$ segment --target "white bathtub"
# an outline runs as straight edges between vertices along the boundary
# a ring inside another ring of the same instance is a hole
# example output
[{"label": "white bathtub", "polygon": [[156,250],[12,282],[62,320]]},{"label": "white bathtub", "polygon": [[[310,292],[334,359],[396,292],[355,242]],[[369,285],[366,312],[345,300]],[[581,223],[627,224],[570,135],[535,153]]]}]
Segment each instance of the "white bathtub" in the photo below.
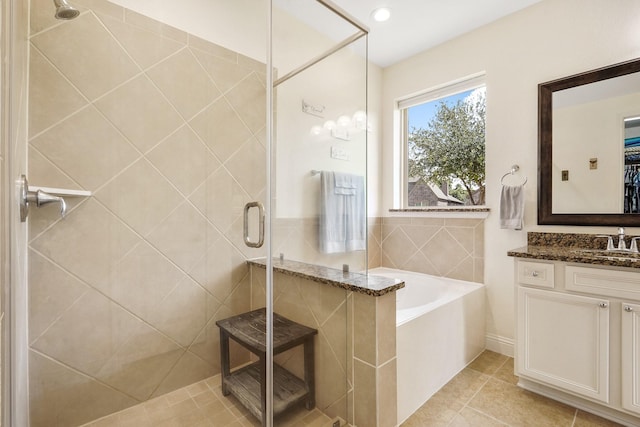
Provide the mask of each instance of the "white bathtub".
[{"label": "white bathtub", "polygon": [[481,284],[386,268],[369,269],[370,274],[400,279],[405,282],[405,287],[396,292],[397,395],[398,425],[402,423],[443,386],[485,349],[485,287]]}]

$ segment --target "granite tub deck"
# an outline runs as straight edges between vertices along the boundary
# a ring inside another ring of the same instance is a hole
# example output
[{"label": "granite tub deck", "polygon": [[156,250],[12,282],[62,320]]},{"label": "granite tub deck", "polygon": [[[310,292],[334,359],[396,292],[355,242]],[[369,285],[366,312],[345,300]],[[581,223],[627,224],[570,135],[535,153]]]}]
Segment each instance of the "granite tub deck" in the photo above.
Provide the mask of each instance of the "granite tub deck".
[{"label": "granite tub deck", "polygon": [[[275,271],[283,274],[310,280],[351,291],[377,297],[393,292],[406,286],[403,281],[386,277],[350,272],[343,272],[342,270],[290,260],[283,260],[274,258],[272,262]],[[266,258],[248,260],[247,264],[266,269]]]},{"label": "granite tub deck", "polygon": [[[606,251],[607,239],[598,237],[594,234],[547,233],[529,232],[527,236],[527,246],[508,251],[506,255],[520,258],[568,262],[619,267],[640,268],[640,254],[636,253],[616,251]],[[626,236],[627,243],[635,236]],[[597,250],[590,253],[589,250]],[[614,242],[618,239],[614,237]]]}]

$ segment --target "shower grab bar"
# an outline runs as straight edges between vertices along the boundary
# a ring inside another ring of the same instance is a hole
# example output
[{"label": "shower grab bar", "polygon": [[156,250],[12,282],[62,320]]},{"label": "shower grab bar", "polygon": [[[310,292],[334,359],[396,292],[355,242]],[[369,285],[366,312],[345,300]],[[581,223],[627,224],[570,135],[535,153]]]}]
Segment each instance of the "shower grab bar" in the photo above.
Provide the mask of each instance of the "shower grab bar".
[{"label": "shower grab bar", "polygon": [[92,192],[81,190],[73,190],[34,186],[30,186],[25,175],[22,174],[18,182],[19,186],[20,218],[21,222],[25,222],[29,212],[30,205],[34,204],[39,207],[52,203],[59,203],[61,217],[65,217],[67,210],[67,206],[66,202],[62,196],[77,197],[87,197],[92,195]]},{"label": "shower grab bar", "polygon": [[[264,206],[261,202],[256,201],[247,203],[244,207],[244,217],[243,232],[244,242],[246,246],[254,248],[259,248],[263,246],[264,240],[264,235],[265,215]],[[258,208],[259,218],[259,224],[258,241],[256,242],[251,241],[249,236],[248,217],[249,210],[254,207]]]}]

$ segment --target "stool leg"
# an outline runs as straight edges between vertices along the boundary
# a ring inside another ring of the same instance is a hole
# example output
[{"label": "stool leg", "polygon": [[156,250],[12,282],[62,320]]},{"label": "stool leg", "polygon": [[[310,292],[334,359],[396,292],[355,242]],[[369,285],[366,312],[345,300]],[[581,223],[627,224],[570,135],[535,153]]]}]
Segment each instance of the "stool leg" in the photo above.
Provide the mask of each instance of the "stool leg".
[{"label": "stool leg", "polygon": [[263,427],[267,425],[267,419],[266,396],[266,356],[261,354],[260,359],[260,384],[261,400],[262,422]]},{"label": "stool leg", "polygon": [[315,407],[315,377],[314,354],[314,344],[313,337],[311,337],[304,342],[304,377],[305,383],[308,388],[308,395],[305,406],[309,411]]},{"label": "stool leg", "polygon": [[221,380],[221,386],[223,395],[226,396],[230,394],[225,381],[230,373],[230,367],[229,344],[229,334],[220,327],[220,346]]}]

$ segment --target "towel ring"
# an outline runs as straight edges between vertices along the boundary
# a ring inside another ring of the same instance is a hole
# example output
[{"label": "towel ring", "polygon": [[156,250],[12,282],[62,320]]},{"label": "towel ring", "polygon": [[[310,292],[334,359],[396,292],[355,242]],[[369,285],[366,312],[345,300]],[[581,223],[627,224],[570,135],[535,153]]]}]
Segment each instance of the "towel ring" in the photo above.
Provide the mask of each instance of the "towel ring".
[{"label": "towel ring", "polygon": [[[513,165],[510,171],[506,173],[502,176],[500,181],[502,185],[506,185],[504,183],[504,180],[507,176],[512,175],[513,175],[520,169],[518,165]],[[525,175],[524,180],[521,185],[525,185],[527,182],[527,178]]]}]

